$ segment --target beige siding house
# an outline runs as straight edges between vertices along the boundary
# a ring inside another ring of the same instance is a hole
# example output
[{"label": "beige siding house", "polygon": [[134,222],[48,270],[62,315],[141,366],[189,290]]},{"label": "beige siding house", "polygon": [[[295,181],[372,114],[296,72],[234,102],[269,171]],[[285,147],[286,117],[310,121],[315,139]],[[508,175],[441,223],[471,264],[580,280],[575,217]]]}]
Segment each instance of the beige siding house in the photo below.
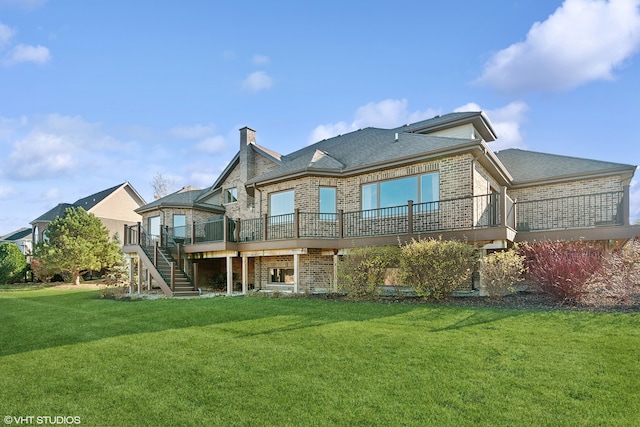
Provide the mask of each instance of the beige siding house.
[{"label": "beige siding house", "polygon": [[222,282],[228,294],[255,289],[284,289],[296,292],[335,289],[338,257],[353,247],[369,245],[393,245],[416,238],[437,237],[466,240],[481,250],[507,248],[517,241],[548,238],[599,240],[610,244],[621,243],[640,233],[640,227],[629,225],[629,188],[636,166],[510,149],[495,153],[486,145],[497,138],[490,121],[483,112],[453,113],[393,129],[366,128],[311,145],[284,156],[256,144],[256,132],[246,127],[240,130],[240,150],[214,184],[205,190],[185,189],[136,210],[144,219],[124,229],[127,251],[140,259],[139,281],[158,282],[167,294],[176,294],[177,276],[184,284],[183,291]]},{"label": "beige siding house", "polygon": [[64,211],[68,208],[81,207],[96,216],[109,231],[111,238],[117,234],[121,242],[124,225],[134,223],[141,220],[141,215],[134,211],[147,203],[128,182],[120,184],[80,199],[71,204],[61,203],[31,222],[33,243],[37,243],[43,239],[44,233],[50,222],[59,217],[64,215]]}]

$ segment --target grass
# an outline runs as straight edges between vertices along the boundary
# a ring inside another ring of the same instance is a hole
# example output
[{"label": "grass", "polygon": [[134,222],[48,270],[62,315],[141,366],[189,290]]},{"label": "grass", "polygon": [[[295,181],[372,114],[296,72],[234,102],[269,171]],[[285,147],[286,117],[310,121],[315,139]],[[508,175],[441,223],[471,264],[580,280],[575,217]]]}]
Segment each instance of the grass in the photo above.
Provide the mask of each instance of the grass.
[{"label": "grass", "polygon": [[200,299],[165,299],[128,302],[97,299],[98,291],[64,291],[48,289],[0,289],[0,366],[0,416],[78,416],[84,426],[189,425],[261,426],[268,425],[502,425],[517,426],[566,425],[636,425],[640,415],[640,363],[640,314],[489,309],[284,298],[227,297]]}]

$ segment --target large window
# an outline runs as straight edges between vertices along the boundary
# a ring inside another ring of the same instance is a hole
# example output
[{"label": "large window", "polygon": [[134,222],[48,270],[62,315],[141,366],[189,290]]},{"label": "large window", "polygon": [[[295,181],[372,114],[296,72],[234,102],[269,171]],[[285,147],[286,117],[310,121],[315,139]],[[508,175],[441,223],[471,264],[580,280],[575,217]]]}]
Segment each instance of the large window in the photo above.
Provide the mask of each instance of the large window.
[{"label": "large window", "polygon": [[173,231],[174,237],[184,238],[186,235],[186,215],[174,214],[173,217]]},{"label": "large window", "polygon": [[328,213],[332,214],[337,212],[337,207],[336,188],[332,187],[319,187],[319,203],[320,213]]},{"label": "large window", "polygon": [[417,176],[413,176],[368,184],[363,185],[361,189],[362,199],[362,209],[365,210],[407,205],[408,200],[412,200],[416,203],[434,202],[439,200],[439,173],[436,172]]},{"label": "large window", "polygon": [[276,216],[281,215],[290,214],[294,213],[294,190],[285,191],[274,193],[269,194],[269,212],[270,216]]}]

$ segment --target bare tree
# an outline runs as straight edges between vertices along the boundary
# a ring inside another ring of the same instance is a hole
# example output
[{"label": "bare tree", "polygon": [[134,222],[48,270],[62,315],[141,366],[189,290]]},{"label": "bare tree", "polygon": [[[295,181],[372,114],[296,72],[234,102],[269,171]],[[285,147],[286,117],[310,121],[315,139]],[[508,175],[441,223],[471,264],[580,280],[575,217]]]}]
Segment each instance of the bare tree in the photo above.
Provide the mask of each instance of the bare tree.
[{"label": "bare tree", "polygon": [[154,175],[151,185],[154,193],[154,199],[159,199],[166,196],[171,193],[175,191],[175,182],[165,177],[159,172]]}]

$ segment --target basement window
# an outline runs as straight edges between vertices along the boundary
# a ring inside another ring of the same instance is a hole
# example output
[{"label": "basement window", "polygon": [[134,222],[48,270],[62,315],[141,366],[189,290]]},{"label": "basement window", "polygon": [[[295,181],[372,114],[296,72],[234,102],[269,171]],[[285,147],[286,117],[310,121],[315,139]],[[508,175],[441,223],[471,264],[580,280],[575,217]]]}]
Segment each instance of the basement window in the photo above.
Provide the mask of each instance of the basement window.
[{"label": "basement window", "polygon": [[270,283],[281,283],[294,284],[294,268],[275,268],[270,270]]}]

